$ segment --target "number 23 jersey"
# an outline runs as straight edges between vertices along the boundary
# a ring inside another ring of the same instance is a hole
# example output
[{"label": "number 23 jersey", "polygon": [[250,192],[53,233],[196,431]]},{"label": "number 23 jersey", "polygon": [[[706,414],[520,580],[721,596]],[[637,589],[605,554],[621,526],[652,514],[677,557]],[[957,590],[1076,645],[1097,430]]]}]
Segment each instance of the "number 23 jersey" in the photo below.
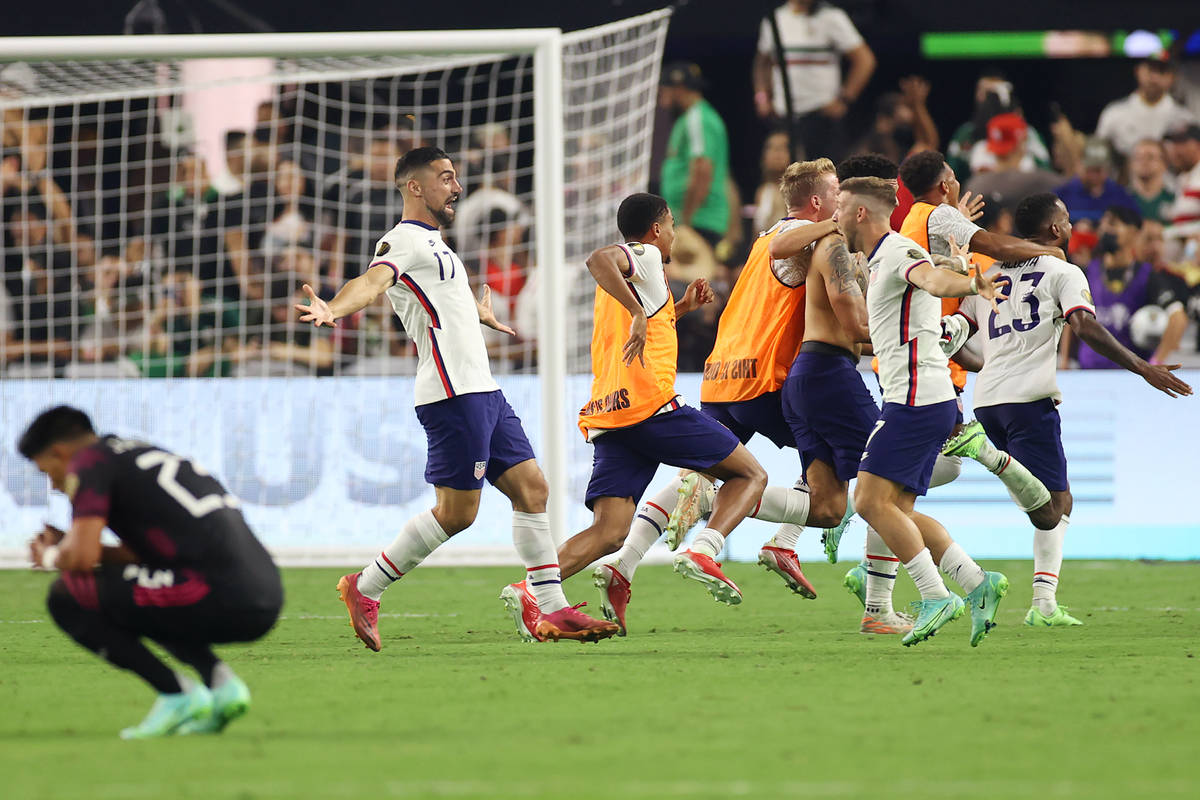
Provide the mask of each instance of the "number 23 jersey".
[{"label": "number 23 jersey", "polygon": [[1062,400],[1056,379],[1058,341],[1064,324],[1072,312],[1079,310],[1096,313],[1086,278],[1078,267],[1052,256],[1042,256],[1015,263],[998,263],[990,273],[1006,299],[998,303],[999,311],[993,311],[989,302],[978,296],[966,297],[958,310],[977,329],[982,340],[984,366],[977,379],[974,394],[974,407],[1031,402],[1047,398]]}]

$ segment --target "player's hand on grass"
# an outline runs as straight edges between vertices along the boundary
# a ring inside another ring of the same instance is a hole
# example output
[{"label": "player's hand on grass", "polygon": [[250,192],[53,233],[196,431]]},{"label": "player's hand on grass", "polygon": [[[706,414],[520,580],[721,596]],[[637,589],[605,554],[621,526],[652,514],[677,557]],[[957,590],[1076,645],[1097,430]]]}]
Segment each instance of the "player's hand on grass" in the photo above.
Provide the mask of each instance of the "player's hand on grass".
[{"label": "player's hand on grass", "polygon": [[65,532],[47,523],[42,530],[30,540],[29,545],[30,560],[34,569],[44,569],[42,563],[45,550],[60,543],[65,536]]},{"label": "player's hand on grass", "polygon": [[636,358],[644,368],[645,364],[643,353],[646,341],[648,320],[644,312],[638,312],[632,319],[628,338],[623,348],[622,359],[624,364],[629,367]]},{"label": "player's hand on grass", "polygon": [[986,204],[981,194],[976,194],[973,198],[971,192],[968,191],[963,194],[957,206],[960,211],[968,220],[973,221],[982,216],[983,209]]},{"label": "player's hand on grass", "polygon": [[977,289],[977,294],[990,302],[992,309],[998,313],[998,302],[1006,299],[1007,295],[1002,294],[991,277],[985,274],[978,274],[972,279]]},{"label": "player's hand on grass", "polygon": [[309,284],[304,284],[302,288],[308,296],[310,301],[308,305],[296,303],[293,308],[301,312],[300,322],[312,322],[315,327],[325,325],[336,327],[335,317],[326,302],[320,298]]},{"label": "player's hand on grass", "polygon": [[1172,397],[1192,395],[1193,391],[1190,385],[1171,373],[1180,368],[1180,364],[1165,365],[1147,364],[1140,374],[1148,384]]},{"label": "player's hand on grass", "polygon": [[715,295],[706,279],[702,278],[697,278],[688,285],[680,304],[684,313],[692,311],[701,306],[714,302]]},{"label": "player's hand on grass", "polygon": [[477,303],[480,322],[484,325],[498,331],[514,336],[516,335],[515,331],[510,327],[499,322],[494,313],[491,300],[491,291],[489,286],[484,285],[480,300]]}]

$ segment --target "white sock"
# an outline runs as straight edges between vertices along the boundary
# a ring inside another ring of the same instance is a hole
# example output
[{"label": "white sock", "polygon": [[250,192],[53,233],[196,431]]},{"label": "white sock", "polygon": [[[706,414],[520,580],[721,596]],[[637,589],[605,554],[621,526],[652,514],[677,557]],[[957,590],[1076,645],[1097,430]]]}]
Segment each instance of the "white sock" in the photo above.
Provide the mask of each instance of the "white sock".
[{"label": "white sock", "polygon": [[880,615],[890,614],[893,610],[892,599],[896,575],[900,565],[899,561],[874,529],[868,526],[863,565],[867,572],[866,585],[865,610],[869,613]]},{"label": "white sock", "polygon": [[947,484],[957,479],[961,472],[962,460],[960,456],[946,456],[939,453],[936,459],[930,482],[930,488],[936,488]]},{"label": "white sock", "polygon": [[714,529],[710,528],[706,528],[696,535],[690,548],[690,551],[710,556],[715,559],[724,547],[725,535]]},{"label": "white sock", "polygon": [[541,612],[552,613],[568,606],[561,584],[561,575],[547,512],[533,513],[514,511],[512,525],[514,546],[527,570],[527,586],[534,596]]},{"label": "white sock", "polygon": [[810,496],[808,492],[789,487],[768,486],[749,517],[770,522],[786,523],[802,527],[806,524],[810,509]]},{"label": "white sock", "polygon": [[1000,479],[1022,511],[1030,512],[1046,504],[1050,499],[1050,491],[1017,460],[1007,453],[994,447],[988,440],[984,439],[977,460]]},{"label": "white sock", "polygon": [[[782,499],[784,506],[784,519],[776,519],[765,516],[761,510],[767,506],[767,493],[777,487],[768,487],[753,517],[770,521],[778,521],[782,523],[766,545],[793,551],[810,512],[811,502],[808,485],[802,476],[796,482],[792,488],[783,491],[793,492],[796,496],[781,496],[773,492],[771,504],[775,505]],[[787,503],[793,503],[790,517],[787,510]]]},{"label": "white sock", "polygon": [[435,518],[430,509],[408,520],[397,537],[381,553],[376,559],[364,568],[358,581],[358,591],[370,599],[379,600],[384,590],[394,582],[417,566],[434,550],[449,538]]},{"label": "white sock", "polygon": [[940,565],[942,572],[957,583],[968,593],[972,591],[985,581],[986,576],[984,571],[956,542],[952,542],[943,555]]},{"label": "white sock", "polygon": [[229,666],[223,661],[218,661],[212,672],[211,684],[209,688],[214,689],[219,688],[236,675]]},{"label": "white sock", "polygon": [[949,593],[937,570],[928,549],[924,548],[908,562],[904,566],[920,592],[922,599],[942,599],[948,597]]},{"label": "white sock", "polygon": [[1033,550],[1034,554],[1033,603],[1043,615],[1053,614],[1057,608],[1056,593],[1062,561],[1062,552],[1065,533],[1070,521],[1068,515],[1063,515],[1057,526],[1050,530],[1035,529]]},{"label": "white sock", "polygon": [[677,498],[677,493],[682,481],[677,475],[657,493],[642,503],[638,510],[624,544],[618,552],[616,561],[612,564],[627,580],[632,581],[637,568],[647,551],[664,533],[669,516],[669,512]]}]

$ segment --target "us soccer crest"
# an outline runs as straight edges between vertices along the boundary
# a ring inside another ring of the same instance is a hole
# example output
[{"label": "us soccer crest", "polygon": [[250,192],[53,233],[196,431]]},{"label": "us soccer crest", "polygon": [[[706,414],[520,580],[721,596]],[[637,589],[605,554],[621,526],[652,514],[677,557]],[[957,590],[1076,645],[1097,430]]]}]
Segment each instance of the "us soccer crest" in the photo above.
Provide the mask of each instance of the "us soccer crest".
[{"label": "us soccer crest", "polygon": [[474,466],[474,478],[478,480],[483,478],[486,472],[487,465],[487,461],[477,461]]},{"label": "us soccer crest", "polygon": [[389,243],[385,242],[381,242],[378,247],[376,254],[376,257],[381,257],[389,252],[390,248]]},{"label": "us soccer crest", "polygon": [[915,260],[923,259],[924,255],[918,250],[914,249],[908,249],[907,254],[908,257]]}]

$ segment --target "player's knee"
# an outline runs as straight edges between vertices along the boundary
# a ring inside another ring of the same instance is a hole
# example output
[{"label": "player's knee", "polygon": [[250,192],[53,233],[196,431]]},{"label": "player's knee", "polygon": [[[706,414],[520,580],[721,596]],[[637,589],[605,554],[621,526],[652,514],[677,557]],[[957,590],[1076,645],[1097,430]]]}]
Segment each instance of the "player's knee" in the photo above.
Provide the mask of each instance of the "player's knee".
[{"label": "player's knee", "polygon": [[871,492],[863,487],[862,482],[856,485],[854,496],[854,502],[857,513],[869,522],[873,518],[877,515],[881,500]]},{"label": "player's knee", "polygon": [[845,512],[845,505],[838,509],[834,498],[830,498],[817,501],[812,504],[806,524],[811,527],[826,528],[832,528],[840,524],[842,517]]},{"label": "player's knee", "polygon": [[514,510],[526,513],[541,513],[546,510],[549,494],[549,485],[539,470],[535,476],[526,481],[521,487],[517,497],[513,499]]},{"label": "player's knee", "polygon": [[435,511],[435,517],[445,533],[448,537],[453,536],[469,527],[474,523],[478,509],[477,505],[472,507],[452,508],[438,507]]},{"label": "player's knee", "polygon": [[753,487],[760,495],[767,488],[768,482],[768,476],[766,471],[756,459],[751,459],[743,471],[743,477],[750,482]]},{"label": "player's knee", "polygon": [[1040,530],[1050,530],[1057,526],[1062,516],[1058,509],[1058,504],[1052,500],[1039,508],[1029,513],[1029,518],[1036,528]]}]

